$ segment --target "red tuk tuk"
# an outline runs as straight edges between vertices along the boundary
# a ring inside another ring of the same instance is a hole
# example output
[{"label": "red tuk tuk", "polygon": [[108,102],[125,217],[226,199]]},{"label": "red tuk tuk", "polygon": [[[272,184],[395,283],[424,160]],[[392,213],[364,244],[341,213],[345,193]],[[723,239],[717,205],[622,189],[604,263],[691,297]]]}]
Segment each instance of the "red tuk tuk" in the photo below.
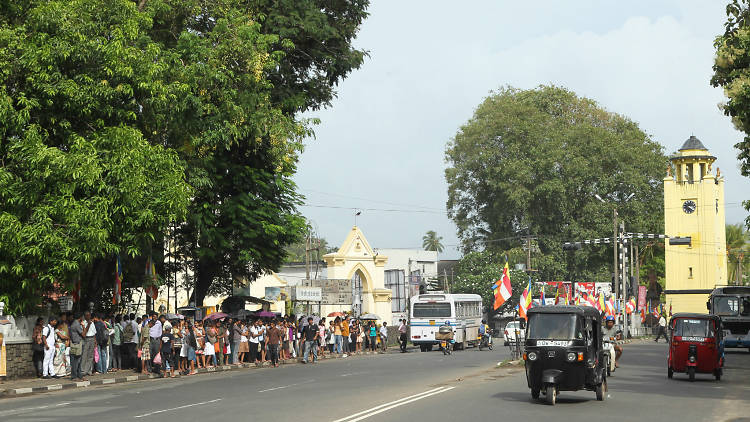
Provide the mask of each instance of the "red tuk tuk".
[{"label": "red tuk tuk", "polygon": [[673,378],[674,372],[687,373],[690,381],[694,381],[696,373],[712,374],[717,381],[721,379],[724,360],[724,349],[720,317],[715,315],[686,313],[676,313],[669,322],[670,338],[668,364],[668,378]]}]

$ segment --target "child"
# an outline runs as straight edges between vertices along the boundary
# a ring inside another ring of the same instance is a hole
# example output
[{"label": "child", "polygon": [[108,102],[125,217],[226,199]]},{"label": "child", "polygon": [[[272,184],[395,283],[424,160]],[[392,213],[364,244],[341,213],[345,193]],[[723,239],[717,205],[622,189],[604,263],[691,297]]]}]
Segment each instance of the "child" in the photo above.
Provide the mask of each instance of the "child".
[{"label": "child", "polygon": [[172,347],[174,339],[173,335],[171,333],[171,325],[165,324],[164,326],[162,335],[160,339],[160,349],[162,364],[160,365],[162,370],[162,377],[166,377],[168,371],[171,377],[174,377],[174,368],[170,365],[172,356]]}]

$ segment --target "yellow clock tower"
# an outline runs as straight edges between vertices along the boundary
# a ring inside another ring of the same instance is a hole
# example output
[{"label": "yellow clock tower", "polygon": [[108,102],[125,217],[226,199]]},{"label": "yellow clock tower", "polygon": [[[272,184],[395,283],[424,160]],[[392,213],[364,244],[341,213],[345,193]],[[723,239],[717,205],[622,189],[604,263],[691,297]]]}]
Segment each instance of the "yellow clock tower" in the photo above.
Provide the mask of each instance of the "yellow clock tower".
[{"label": "yellow clock tower", "polygon": [[727,284],[724,195],[724,181],[717,167],[716,175],[712,171],[712,165],[716,159],[695,136],[691,136],[670,160],[672,164],[664,181],[664,201],[665,235],[679,239],[666,240],[665,255],[666,285],[665,291],[667,306],[672,305],[673,312],[692,312],[707,313],[706,304],[709,294],[715,286]]}]

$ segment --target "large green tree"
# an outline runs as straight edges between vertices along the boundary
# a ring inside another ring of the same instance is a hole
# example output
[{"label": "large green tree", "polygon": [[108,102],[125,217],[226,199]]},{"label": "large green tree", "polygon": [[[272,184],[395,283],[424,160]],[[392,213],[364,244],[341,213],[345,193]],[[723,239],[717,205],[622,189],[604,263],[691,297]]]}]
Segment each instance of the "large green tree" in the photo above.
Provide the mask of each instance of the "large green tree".
[{"label": "large green tree", "polygon": [[750,234],[742,224],[731,224],[726,226],[725,230],[726,238],[727,259],[728,273],[728,279],[738,284],[743,284],[744,280],[741,280],[750,273]]},{"label": "large green tree", "polygon": [[[536,266],[544,279],[584,279],[588,281],[610,281],[612,250],[605,247],[589,247],[575,253],[562,254],[562,242],[613,236],[612,213],[615,205],[629,232],[660,232],[663,228],[662,181],[668,162],[660,146],[641,130],[638,125],[625,117],[605,110],[595,102],[560,87],[541,86],[530,90],[503,88],[492,94],[481,103],[471,118],[448,144],[446,178],[449,186],[447,207],[466,252],[486,248],[505,250],[518,245],[518,236],[528,233],[536,235],[542,257]],[[605,204],[598,200],[595,195],[603,197]]]},{"label": "large green tree", "polygon": [[432,251],[443,252],[444,248],[443,244],[441,243],[442,237],[437,235],[436,231],[430,230],[422,237],[422,245],[424,250],[428,251]]},{"label": "large green tree", "polygon": [[[726,8],[727,20],[724,33],[716,38],[714,43],[716,54],[713,67],[714,73],[710,81],[712,86],[723,88],[728,101],[721,106],[725,114],[731,117],[736,129],[745,132],[745,137],[734,145],[738,150],[741,174],[750,178],[750,3],[746,0],[732,0]],[[750,201],[744,201],[745,208],[750,210]],[[750,217],[745,222],[750,228]]]},{"label": "large green tree", "polygon": [[[352,41],[366,13],[367,1],[115,0],[104,2],[93,0],[0,1],[0,184],[3,251],[0,276],[13,272],[9,290],[42,291],[56,283],[68,286],[79,275],[84,285],[84,301],[99,299],[112,284],[115,253],[133,257],[126,265],[126,288],[143,282],[143,256],[159,254],[170,221],[177,252],[195,272],[198,304],[208,292],[226,292],[235,277],[253,277],[284,262],[284,246],[298,239],[305,222],[295,209],[301,200],[292,181],[304,137],[311,135],[310,127],[296,114],[330,104],[336,83],[361,64],[365,53],[352,47]],[[39,242],[41,234],[56,236],[49,245]],[[53,212],[84,215],[46,217]],[[31,156],[37,160],[32,167],[23,167]],[[23,190],[37,186],[37,192]]]},{"label": "large green tree", "polygon": [[12,312],[30,312],[46,292],[56,289],[67,290],[78,275],[85,280],[93,297],[112,285],[115,254],[137,256],[159,239],[168,222],[183,218],[191,190],[184,180],[184,169],[176,153],[157,142],[148,143],[151,136],[136,125],[140,115],[161,112],[184,90],[177,84],[165,82],[168,65],[160,48],[142,34],[150,19],[137,13],[132,3],[125,1],[102,2],[81,0],[77,1],[7,1],[0,4],[0,299],[6,302]]}]

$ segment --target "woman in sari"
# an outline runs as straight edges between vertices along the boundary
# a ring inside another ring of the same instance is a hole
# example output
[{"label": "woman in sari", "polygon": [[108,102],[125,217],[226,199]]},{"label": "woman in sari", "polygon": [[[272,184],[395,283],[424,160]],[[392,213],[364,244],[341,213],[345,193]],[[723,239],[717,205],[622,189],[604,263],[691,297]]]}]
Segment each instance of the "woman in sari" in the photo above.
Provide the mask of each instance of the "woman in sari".
[{"label": "woman in sari", "polygon": [[55,328],[55,352],[53,360],[53,364],[55,375],[56,377],[60,378],[68,375],[70,368],[68,351],[69,343],[69,335],[67,326],[65,322],[60,322]]}]

